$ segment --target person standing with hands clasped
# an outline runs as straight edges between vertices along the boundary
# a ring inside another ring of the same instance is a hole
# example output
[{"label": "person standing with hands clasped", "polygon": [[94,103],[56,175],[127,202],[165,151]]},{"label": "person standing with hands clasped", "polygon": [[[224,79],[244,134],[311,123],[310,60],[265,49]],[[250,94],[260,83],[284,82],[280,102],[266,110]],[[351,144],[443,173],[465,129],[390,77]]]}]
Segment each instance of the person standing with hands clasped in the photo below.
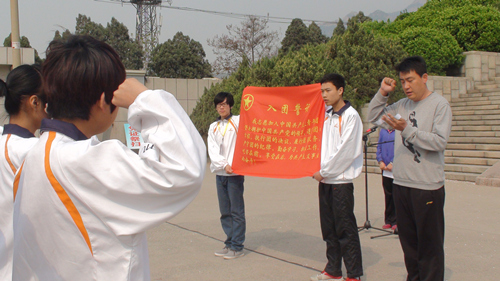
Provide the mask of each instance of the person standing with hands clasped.
[{"label": "person standing with hands clasped", "polygon": [[[362,170],[363,152],[362,145],[363,127],[361,119],[358,113],[349,102],[342,99],[345,87],[345,80],[341,75],[332,73],[324,76],[320,81],[322,95],[326,105],[332,107],[327,111],[323,128],[321,155],[321,169],[312,176],[319,182],[319,198],[320,220],[323,239],[327,245],[326,254],[328,262],[323,272],[310,278],[312,281],[325,280],[345,280],[350,281],[359,280],[363,274],[361,249],[356,219],[354,213],[354,190],[353,179],[359,176]],[[347,279],[343,279],[342,268],[343,259],[347,272]]]},{"label": "person standing with hands clasped", "polygon": [[[450,106],[446,99],[428,89],[426,84],[428,77],[425,61],[422,57],[415,56],[404,59],[396,68],[404,91],[407,97],[391,105],[386,106],[389,93],[395,90],[396,80],[384,77],[379,90],[370,103],[368,116],[370,122],[374,123],[381,118],[386,122],[382,126],[391,127],[396,130],[393,174],[394,178],[393,190],[396,209],[399,236],[404,255],[408,281],[440,281],[444,280],[445,265],[444,260],[444,210],[445,194],[444,151],[451,131],[452,115]],[[393,118],[398,114],[402,115],[400,119]]]},{"label": "person standing with hands clasped", "polygon": [[395,130],[391,129],[381,129],[379,135],[376,156],[379,166],[382,172],[382,181],[385,197],[385,208],[384,217],[385,223],[382,228],[385,229],[391,229],[395,231],[397,227],[396,222],[396,214],[393,197],[393,176],[392,169],[393,171],[394,148],[394,142]]},{"label": "person standing with hands clasped", "polygon": [[214,104],[219,115],[218,120],[210,125],[208,135],[208,150],[211,161],[210,169],[212,173],[216,173],[216,181],[219,206],[221,214],[220,218],[223,230],[227,237],[225,241],[225,245],[222,250],[215,252],[215,255],[230,259],[238,258],[244,255],[243,248],[243,244],[245,240],[246,226],[245,212],[243,195],[244,191],[244,176],[233,173],[232,165],[235,148],[240,116],[235,116],[231,114],[231,109],[234,104],[234,99],[231,93],[221,92],[214,97]]}]

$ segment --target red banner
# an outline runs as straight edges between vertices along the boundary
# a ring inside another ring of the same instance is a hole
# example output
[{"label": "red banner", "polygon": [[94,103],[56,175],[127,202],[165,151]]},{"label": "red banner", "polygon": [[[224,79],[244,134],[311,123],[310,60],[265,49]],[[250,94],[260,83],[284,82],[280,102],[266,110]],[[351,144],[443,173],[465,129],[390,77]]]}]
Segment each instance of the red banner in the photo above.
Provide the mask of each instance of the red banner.
[{"label": "red banner", "polygon": [[325,105],[321,95],[321,84],[313,84],[304,86],[292,87],[246,87],[243,92],[240,111],[240,120],[232,168],[236,174],[253,176],[277,178],[298,178],[311,176],[320,169],[321,145],[322,132],[325,113]]}]

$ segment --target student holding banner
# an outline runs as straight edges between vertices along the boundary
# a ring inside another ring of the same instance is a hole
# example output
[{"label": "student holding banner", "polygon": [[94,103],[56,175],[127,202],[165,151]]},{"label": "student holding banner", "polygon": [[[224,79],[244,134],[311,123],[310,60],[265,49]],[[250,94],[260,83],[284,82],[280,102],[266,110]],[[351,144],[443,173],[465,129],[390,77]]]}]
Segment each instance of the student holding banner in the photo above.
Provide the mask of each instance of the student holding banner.
[{"label": "student holding banner", "polygon": [[210,169],[212,173],[216,173],[216,179],[217,191],[221,216],[220,218],[223,230],[227,237],[224,248],[215,252],[215,256],[224,257],[224,259],[234,259],[244,255],[243,248],[243,244],[245,240],[246,224],[243,193],[244,193],[244,176],[233,173],[232,165],[235,148],[240,116],[235,116],[231,114],[231,109],[234,104],[234,99],[231,93],[221,92],[214,97],[214,104],[219,116],[218,120],[210,125],[208,133],[208,150],[211,161]]},{"label": "student holding banner", "polygon": [[[350,281],[359,280],[363,274],[361,249],[356,219],[354,215],[354,208],[353,179],[360,175],[362,168],[363,154],[362,144],[363,128],[361,119],[358,113],[349,102],[342,99],[345,87],[345,80],[340,74],[326,74],[321,81],[321,92],[326,105],[333,107],[327,111],[323,129],[321,156],[321,169],[312,176],[319,182],[319,195],[320,219],[323,238],[327,245],[326,253],[328,262],[323,272],[311,278],[312,281],[325,280],[345,280]],[[342,259],[347,269],[347,279],[343,279],[342,268]]]}]

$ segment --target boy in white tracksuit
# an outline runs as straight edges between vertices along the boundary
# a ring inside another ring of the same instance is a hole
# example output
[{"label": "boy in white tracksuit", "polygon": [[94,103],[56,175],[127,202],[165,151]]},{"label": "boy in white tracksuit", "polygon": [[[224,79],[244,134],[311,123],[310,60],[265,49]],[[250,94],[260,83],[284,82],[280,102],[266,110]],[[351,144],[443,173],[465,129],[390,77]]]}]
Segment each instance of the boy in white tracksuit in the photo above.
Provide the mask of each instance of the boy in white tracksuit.
[{"label": "boy in white tracksuit", "polygon": [[[164,222],[178,213],[194,199],[200,189],[206,163],[206,151],[202,139],[187,115],[172,95],[164,91],[150,91],[134,78],[125,80],[125,71],[115,51],[108,45],[87,36],[73,36],[66,42],[51,42],[43,68],[45,90],[48,94],[48,112],[54,119],[43,121],[40,140],[26,157],[24,165],[17,174],[14,185],[14,261],[13,280],[150,280],[146,231]],[[138,156],[117,140],[99,142],[93,135],[103,132],[113,123],[117,113],[116,106],[128,108],[128,120],[132,127],[140,131],[145,143]]]},{"label": "boy in white tracksuit", "polygon": [[310,278],[312,281],[325,280],[344,280],[342,276],[342,259],[347,269],[347,281],[358,280],[363,273],[361,251],[356,219],[354,215],[354,198],[353,191],[354,187],[352,181],[361,173],[363,156],[362,151],[362,122],[357,112],[348,101],[344,101],[342,97],[345,86],[345,80],[340,74],[326,74],[321,81],[322,96],[327,106],[333,106],[327,112],[323,128],[321,159],[321,169],[312,176],[319,182],[319,193],[320,219],[323,238],[327,245],[326,253],[328,262],[323,272]]},{"label": "boy in white tracksuit", "polygon": [[215,252],[215,256],[221,256],[225,259],[232,259],[240,257],[244,255],[243,251],[246,231],[246,224],[243,193],[244,193],[244,176],[233,174],[232,165],[240,116],[235,116],[231,114],[231,109],[234,104],[233,96],[229,93],[225,92],[221,92],[216,95],[214,99],[214,104],[218,113],[220,116],[217,121],[211,124],[208,133],[208,150],[211,161],[210,169],[212,173],[216,173],[216,182],[219,205],[221,216],[220,218],[222,227],[227,237],[225,241],[225,245],[223,249]]}]

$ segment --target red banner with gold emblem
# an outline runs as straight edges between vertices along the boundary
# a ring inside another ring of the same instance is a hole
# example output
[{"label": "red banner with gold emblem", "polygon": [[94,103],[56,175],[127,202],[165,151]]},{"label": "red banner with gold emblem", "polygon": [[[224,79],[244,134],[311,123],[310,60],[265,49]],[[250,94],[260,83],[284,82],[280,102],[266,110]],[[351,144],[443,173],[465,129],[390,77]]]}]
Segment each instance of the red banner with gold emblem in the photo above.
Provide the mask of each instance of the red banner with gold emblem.
[{"label": "red banner with gold emblem", "polygon": [[322,132],[325,113],[325,105],[321,95],[321,84],[313,84],[304,86],[292,87],[246,87],[243,92],[240,111],[240,120],[232,168],[236,174],[264,177],[279,178],[297,178],[311,176],[320,169],[321,145]]}]

